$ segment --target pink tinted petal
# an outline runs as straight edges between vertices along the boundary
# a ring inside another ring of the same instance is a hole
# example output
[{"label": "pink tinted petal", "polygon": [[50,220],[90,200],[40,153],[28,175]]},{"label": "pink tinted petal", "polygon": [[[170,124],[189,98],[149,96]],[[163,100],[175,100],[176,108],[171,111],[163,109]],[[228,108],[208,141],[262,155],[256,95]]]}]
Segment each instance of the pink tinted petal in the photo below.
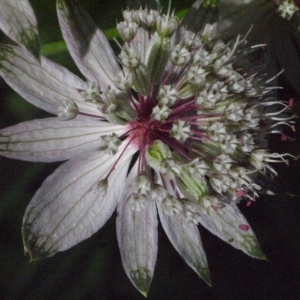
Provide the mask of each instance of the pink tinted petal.
[{"label": "pink tinted petal", "polygon": [[19,47],[7,45],[0,45],[0,74],[4,79],[12,88],[29,102],[42,109],[54,114],[58,114],[59,110],[63,102],[67,99],[75,102],[81,112],[100,116],[100,114],[95,105],[84,101],[81,96],[78,90],[85,86],[85,83],[79,78],[64,68],[42,56],[40,65],[26,50]]},{"label": "pink tinted petal", "polygon": [[[199,222],[208,230],[221,239],[252,257],[262,259],[266,259],[262,252],[256,237],[253,231],[244,216],[240,212],[237,207],[224,203],[224,207],[220,208],[211,209],[208,211],[204,212],[199,209],[198,213],[200,214]],[[241,226],[239,225],[244,224]]]},{"label": "pink tinted petal", "polygon": [[105,89],[109,86],[113,87],[115,75],[120,72],[120,68],[116,60],[110,45],[102,31],[98,28],[86,11],[79,5],[77,1],[71,0],[57,0],[57,11],[61,29],[71,55],[78,67],[87,79],[93,82],[97,80],[101,87]]},{"label": "pink tinted petal", "polygon": [[160,218],[161,223],[169,239],[177,251],[189,266],[208,284],[211,285],[211,282],[208,268],[206,255],[203,247],[200,235],[198,228],[195,224],[188,222],[184,217],[179,214],[169,215],[166,214],[160,205],[158,205],[158,210]]},{"label": "pink tinted petal", "polygon": [[4,129],[0,131],[0,154],[4,156],[21,160],[50,162],[57,161],[66,160],[87,151],[100,149],[102,142],[100,138],[101,136],[110,134],[114,132],[120,136],[124,131],[124,126],[116,125],[101,121],[97,119],[82,117],[80,116],[75,119],[68,121],[61,121],[56,118],[52,118],[36,120],[21,123]]},{"label": "pink tinted petal", "polygon": [[111,174],[108,179],[107,193],[102,193],[101,189],[95,188],[100,180],[104,179],[113,166],[124,147],[121,147],[120,151],[115,156],[111,156],[102,152],[97,151],[84,153],[84,154],[65,163],[46,179],[31,201],[25,213],[23,224],[23,235],[25,251],[29,253],[32,259],[38,259],[53,255],[57,252],[66,250],[91,236],[101,228],[110,217],[115,209],[118,202],[127,186],[127,182],[126,178],[129,164],[131,160],[134,150],[128,149]]},{"label": "pink tinted petal", "polygon": [[[130,207],[128,199],[124,202],[121,202],[118,206],[117,229],[117,236],[122,260],[123,266],[127,275],[133,284],[142,294],[146,296],[152,280],[157,256],[157,245],[158,235],[157,228],[158,224],[156,208],[155,204],[150,201],[145,201],[145,206],[141,211],[134,210]],[[128,192],[125,199],[131,194]]]},{"label": "pink tinted petal", "polygon": [[138,52],[140,54],[142,63],[147,64],[149,53],[149,48],[150,50],[154,42],[153,39],[149,39],[149,33],[145,28],[141,27],[139,27],[139,28],[136,35],[132,41],[131,42],[131,43]]}]

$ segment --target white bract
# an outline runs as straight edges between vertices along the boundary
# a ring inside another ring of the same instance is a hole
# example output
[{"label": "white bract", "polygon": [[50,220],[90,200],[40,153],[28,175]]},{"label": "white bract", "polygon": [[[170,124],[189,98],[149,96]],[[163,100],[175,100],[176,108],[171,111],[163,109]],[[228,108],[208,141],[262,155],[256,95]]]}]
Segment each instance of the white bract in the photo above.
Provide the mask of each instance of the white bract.
[{"label": "white bract", "polygon": [[[37,54],[38,48],[33,49],[19,39],[20,31],[0,13],[0,24],[20,46],[0,45],[0,74],[9,85],[31,103],[57,116],[23,123],[0,130],[0,152],[3,156],[25,160],[50,162],[68,160],[46,179],[31,201],[24,216],[23,233],[25,249],[33,259],[44,258],[70,248],[98,231],[117,209],[117,234],[123,265],[128,276],[140,293],[147,294],[153,275],[157,252],[157,237],[158,215],[169,239],[188,265],[210,285],[210,278],[206,259],[197,225],[201,224],[214,234],[252,257],[264,258],[252,229],[235,205],[244,199],[254,201],[260,188],[254,181],[254,174],[275,172],[268,162],[283,161],[285,156],[264,150],[264,136],[273,133],[280,133],[281,124],[288,124],[290,118],[280,115],[288,112],[288,104],[272,99],[269,86],[262,86],[263,80],[253,80],[256,75],[243,67],[243,51],[247,48],[245,39],[241,36],[227,44],[217,38],[214,7],[210,7],[209,2],[196,1],[186,18],[180,22],[173,14],[146,9],[123,11],[125,21],[116,25],[124,44],[117,58],[104,35],[87,14],[75,0],[57,0],[57,12],[63,36],[75,63],[86,78],[85,82],[64,68]],[[22,12],[28,21],[35,18],[27,0],[21,0],[22,5],[9,11],[15,14]],[[13,1],[1,0],[0,4],[9,10]],[[30,42],[35,41],[36,25],[32,20],[33,32]],[[24,21],[25,29],[30,25]],[[269,113],[270,106],[276,107]]]}]

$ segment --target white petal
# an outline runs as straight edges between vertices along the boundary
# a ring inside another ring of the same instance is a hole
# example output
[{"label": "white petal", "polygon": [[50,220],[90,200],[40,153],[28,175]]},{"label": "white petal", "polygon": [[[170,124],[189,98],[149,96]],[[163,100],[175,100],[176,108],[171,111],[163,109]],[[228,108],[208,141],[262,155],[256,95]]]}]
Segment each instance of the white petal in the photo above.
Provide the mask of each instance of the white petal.
[{"label": "white petal", "polygon": [[64,68],[42,56],[40,65],[26,50],[19,47],[7,45],[0,45],[0,74],[4,79],[12,88],[29,102],[42,109],[54,114],[58,114],[60,107],[66,99],[70,99],[76,103],[80,112],[99,116],[100,114],[95,105],[84,101],[80,95],[79,91],[85,84],[82,80]]},{"label": "white petal", "polygon": [[38,30],[37,25],[37,21],[33,10],[28,0],[0,0],[0,27],[7,36],[17,43],[25,47],[34,57],[39,58],[39,53],[40,47]]},{"label": "white petal", "polygon": [[114,81],[116,74],[120,73],[120,68],[115,58],[115,56],[105,36],[92,20],[85,10],[74,0],[57,0],[57,11],[60,25],[63,35],[68,47],[69,51],[78,67],[90,82],[97,80],[101,87],[105,89],[109,86],[114,87]]},{"label": "white petal", "polygon": [[198,228],[195,224],[189,222],[178,214],[169,215],[165,214],[164,210],[162,209],[161,205],[158,205],[158,210],[160,218],[161,223],[169,239],[177,251],[191,268],[208,284],[211,285],[211,282],[207,262],[206,255],[202,243],[200,235]]},{"label": "white petal", "polygon": [[[114,165],[121,152],[124,148],[124,145],[115,156],[111,156],[102,152],[89,152],[65,163],[46,179],[31,201],[26,211],[23,222],[23,236],[25,251],[29,253],[32,259],[38,259],[53,255],[57,252],[66,250],[92,235],[104,225],[115,209],[118,202],[127,186],[127,182],[126,178],[130,161],[135,150],[131,149],[127,149],[116,166]],[[113,166],[114,170],[108,178],[108,185],[106,195],[94,188],[100,180],[104,179]]]},{"label": "white petal", "polygon": [[50,162],[70,159],[71,158],[87,151],[100,149],[102,143],[100,137],[109,134],[113,132],[119,135],[124,134],[125,126],[115,125],[95,119],[78,116],[77,118],[69,121],[61,121],[57,118],[52,118],[36,120],[21,123],[4,129],[0,131],[0,154],[4,156],[21,160]]},{"label": "white petal", "polygon": [[239,211],[237,207],[225,203],[223,208],[212,209],[209,211],[204,213],[199,209],[200,218],[199,221],[205,228],[217,236],[237,249],[241,250],[247,254],[252,257],[261,259],[265,259],[265,257],[261,250],[255,235],[253,231],[245,218]]},{"label": "white petal", "polygon": [[[157,243],[158,237],[157,228],[158,224],[156,208],[154,203],[150,201],[146,201],[146,207],[140,211],[134,210],[129,205],[128,201],[118,204],[117,231],[117,235],[122,261],[126,273],[133,284],[142,294],[146,296],[148,290],[153,276],[156,261],[157,251]],[[127,197],[130,195],[127,192]]]},{"label": "white petal", "polygon": [[141,27],[139,27],[139,28],[136,35],[132,41],[131,42],[132,46],[137,50],[140,55],[142,63],[147,64],[149,53],[152,46],[154,42],[153,39],[149,39],[149,33],[145,28]]}]

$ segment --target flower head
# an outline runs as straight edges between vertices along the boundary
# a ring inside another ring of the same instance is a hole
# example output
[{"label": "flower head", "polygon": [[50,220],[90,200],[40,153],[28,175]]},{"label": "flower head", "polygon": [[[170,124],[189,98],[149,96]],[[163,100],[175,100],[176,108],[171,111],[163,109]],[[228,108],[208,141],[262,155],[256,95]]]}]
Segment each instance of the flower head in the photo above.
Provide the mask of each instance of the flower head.
[{"label": "flower head", "polygon": [[[56,117],[22,123],[0,131],[0,149],[3,156],[33,161],[53,161],[68,160],[47,178],[30,203],[24,216],[23,233],[25,249],[33,259],[48,257],[70,248],[98,231],[117,208],[117,234],[123,265],[128,276],[138,290],[146,295],[153,276],[157,251],[157,232],[158,216],[169,239],[188,265],[192,268],[210,285],[210,280],[206,257],[197,226],[201,224],[213,233],[236,248],[255,258],[264,258],[252,229],[236,206],[242,199],[256,200],[260,187],[253,176],[259,173],[276,172],[268,163],[284,160],[285,155],[266,152],[264,137],[270,134],[281,134],[281,125],[289,125],[289,117],[283,115],[290,107],[285,103],[272,99],[268,82],[257,78],[251,70],[247,70],[241,59],[247,42],[242,36],[228,43],[218,40],[213,5],[202,5],[197,1],[181,24],[174,14],[146,9],[123,11],[124,21],[116,25],[123,42],[119,55],[115,57],[106,38],[75,0],[57,0],[58,16],[63,35],[73,59],[86,78],[86,82],[44,57],[33,56],[19,40],[15,38],[23,47],[2,44],[0,51],[0,74],[12,87],[31,103],[56,115]],[[197,26],[191,21],[196,18],[202,21]]]}]

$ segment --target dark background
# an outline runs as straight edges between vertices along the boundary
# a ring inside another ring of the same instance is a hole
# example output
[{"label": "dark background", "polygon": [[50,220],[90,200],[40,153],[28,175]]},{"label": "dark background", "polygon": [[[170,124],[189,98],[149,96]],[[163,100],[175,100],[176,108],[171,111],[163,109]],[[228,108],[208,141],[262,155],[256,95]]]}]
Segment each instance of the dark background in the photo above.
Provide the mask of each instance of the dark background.
[{"label": "dark background", "polygon": [[[241,209],[252,226],[268,259],[264,261],[253,259],[223,242],[200,227],[204,246],[208,257],[213,287],[208,287],[183,261],[171,245],[160,226],[159,231],[159,252],[153,281],[147,299],[163,299],[186,300],[209,299],[213,300],[300,299],[300,187],[299,183],[300,175],[299,162],[291,161],[289,167],[283,164],[275,166],[280,175],[274,184],[279,192],[277,196],[261,196],[255,204],[248,208],[242,204]],[[110,220],[97,234],[68,251],[64,252],[45,260],[29,262],[29,257],[24,256],[21,234],[22,217],[26,207],[35,192],[43,181],[60,163],[47,164],[23,162],[0,157],[0,300],[67,299],[77,300],[90,299],[110,300],[117,299],[144,299],[134,288],[122,268],[115,232],[115,214]],[[0,129],[30,119],[48,117],[47,113],[41,111],[26,102],[14,92],[0,78]],[[36,0],[31,2],[38,19],[42,44],[60,41],[61,37],[55,12],[55,1]],[[100,27],[103,29],[114,28],[116,20],[121,20],[121,9],[124,5],[123,1],[84,0],[84,4]],[[276,137],[270,141],[271,151],[290,152],[296,155],[300,154],[299,142],[299,132],[292,135],[298,140],[291,142],[282,142]],[[66,50],[49,57],[79,74]],[[286,100],[293,96],[298,101],[298,97],[283,75],[279,81],[286,89],[279,95]],[[179,10],[189,7],[193,1],[172,1],[172,6]],[[0,35],[2,42],[10,42],[4,36]]]}]

